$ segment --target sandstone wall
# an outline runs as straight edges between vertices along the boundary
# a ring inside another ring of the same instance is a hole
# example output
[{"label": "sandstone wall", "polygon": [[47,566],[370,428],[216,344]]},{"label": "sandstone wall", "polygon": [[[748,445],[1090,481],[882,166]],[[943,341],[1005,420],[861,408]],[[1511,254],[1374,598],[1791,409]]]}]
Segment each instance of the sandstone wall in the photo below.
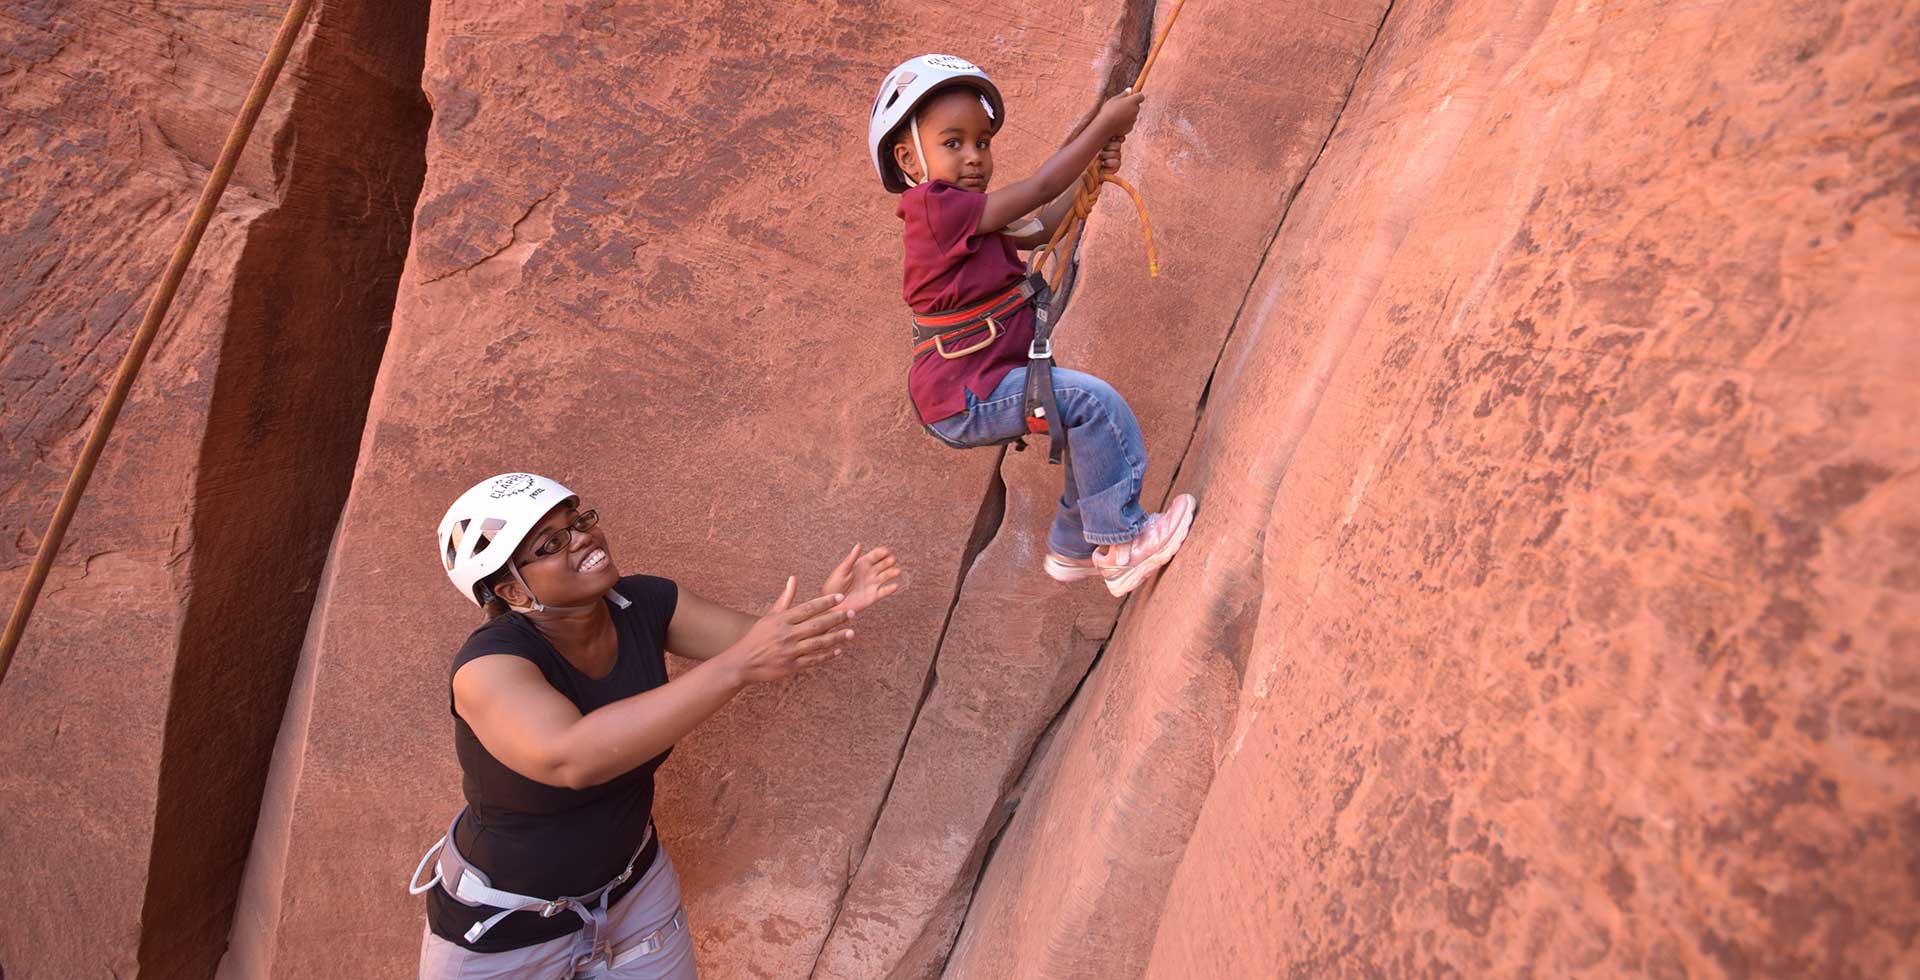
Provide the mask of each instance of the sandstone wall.
[{"label": "sandstone wall", "polygon": [[1396,1],[1333,137],[1272,245],[1218,366],[1193,450],[1176,484],[1204,501],[1188,551],[1122,623],[1056,736],[989,867],[946,977],[1253,977],[1359,975],[1903,976],[1913,971],[1919,903],[1916,779],[1915,422],[1920,41],[1912,3],[1772,3],[1742,6]]},{"label": "sandstone wall", "polygon": [[[1144,501],[1151,510],[1160,502],[1189,442],[1209,373],[1285,210],[1330,132],[1374,33],[1380,4],[1352,19],[1305,10],[1280,19],[1248,6],[1196,2],[1185,7],[1148,84],[1148,108],[1127,144],[1126,174],[1150,203],[1163,270],[1150,280],[1133,210],[1116,189],[1103,199],[1086,246],[1082,285],[1060,334],[1062,363],[1106,377],[1125,395],[1141,420],[1151,458]],[[919,715],[885,809],[816,975],[850,978],[936,976],[971,900],[985,851],[1023,795],[1017,783],[1044,727],[1059,714],[1112,629],[1119,604],[1099,588],[1061,588],[1039,570],[1060,477],[1037,452],[1008,457],[1004,520],[969,570],[937,658],[937,678]],[[1137,899],[1127,881],[1095,871],[1096,884],[1079,896],[1053,895],[1073,925],[1030,954],[1088,976],[1109,976],[1115,949],[1079,903],[1128,905]],[[963,975],[1013,966],[997,949]],[[972,915],[995,921],[1013,909],[973,904]],[[1104,854],[1082,855],[1105,868]]]},{"label": "sandstone wall", "polygon": [[[317,3],[103,458],[0,696],[0,878],[11,898],[0,924],[0,966],[10,977],[209,976],[226,932],[300,638],[358,440],[419,182],[424,106],[416,88],[423,5]],[[0,169],[0,442],[0,591],[10,606],[97,407],[285,8],[280,3],[20,3],[0,17]]]},{"label": "sandstone wall", "polygon": [[[1109,377],[1139,411],[1152,457],[1146,500],[1191,490],[1203,503],[1184,557],[1125,605],[1038,571],[1059,472],[1040,453],[948,452],[919,432],[904,398],[896,223],[861,148],[872,86],[905,53],[943,49],[985,63],[1009,97],[1000,178],[1029,171],[1098,98],[1132,78],[1164,2],[778,5],[452,3],[321,2],[117,435],[0,702],[0,875],[24,910],[0,920],[0,966],[16,976],[212,974],[235,977],[410,977],[422,912],[400,883],[459,803],[444,665],[479,615],[443,583],[431,536],[445,503],[481,475],[527,467],[568,481],[602,511],[620,564],[744,608],[765,604],[790,570],[810,585],[854,541],[892,545],[911,571],[908,591],[863,619],[853,655],[783,687],[748,692],[684,742],[662,774],[658,824],[684,879],[703,976],[854,980],[1409,975],[1907,976],[1920,923],[1920,701],[1915,432],[1920,270],[1920,7],[1908,0],[1698,6],[1563,0],[1401,0],[1308,6],[1193,0],[1155,73],[1126,168],[1152,205],[1165,275],[1148,280],[1135,223],[1119,194],[1101,204],[1060,346],[1064,363]],[[17,585],[89,417],[282,8],[21,3],[0,28],[7,206],[0,214],[2,583]]]},{"label": "sandstone wall", "polygon": [[[880,76],[908,51],[950,50],[992,67],[1013,106],[999,164],[1012,174],[1037,165],[1138,48],[1142,25],[1121,3],[991,3],[970,20],[918,3],[804,7],[748,2],[710,13],[662,3],[579,9],[537,3],[437,5],[424,78],[435,114],[411,254],[359,464],[281,741],[230,972],[280,976],[406,976],[418,951],[421,905],[399,886],[459,804],[444,667],[479,615],[445,584],[430,542],[445,504],[478,477],[517,467],[553,474],[601,511],[622,571],[664,574],[717,601],[763,607],[792,571],[811,586],[853,542],[884,543],[898,550],[913,579],[902,596],[863,619],[857,652],[792,684],[746,693],[681,744],[663,776],[658,824],[685,881],[702,965],[713,976],[804,977],[811,972],[881,812],[922,699],[999,456],[952,453],[921,433],[904,398],[897,220],[864,155],[865,116]],[[1035,730],[1053,710],[1044,700],[994,714],[994,724]],[[966,802],[991,808],[1003,775],[991,773]]]}]

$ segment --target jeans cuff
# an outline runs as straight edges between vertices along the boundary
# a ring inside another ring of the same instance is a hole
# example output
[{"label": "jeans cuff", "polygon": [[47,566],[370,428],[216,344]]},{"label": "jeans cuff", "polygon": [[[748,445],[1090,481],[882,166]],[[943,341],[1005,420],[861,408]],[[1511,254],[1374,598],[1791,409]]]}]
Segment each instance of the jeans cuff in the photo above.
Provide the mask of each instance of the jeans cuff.
[{"label": "jeans cuff", "polygon": [[1110,545],[1130,542],[1136,539],[1142,531],[1145,523],[1144,518],[1128,531],[1120,533],[1099,533],[1090,531],[1084,532],[1084,536],[1088,542],[1097,545]]}]

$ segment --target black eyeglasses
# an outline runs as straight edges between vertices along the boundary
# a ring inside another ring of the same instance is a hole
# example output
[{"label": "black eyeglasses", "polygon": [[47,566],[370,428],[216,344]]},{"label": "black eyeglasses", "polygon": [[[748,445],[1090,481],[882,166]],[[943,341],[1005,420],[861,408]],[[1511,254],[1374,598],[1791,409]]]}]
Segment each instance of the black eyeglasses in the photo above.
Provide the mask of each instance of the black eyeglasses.
[{"label": "black eyeglasses", "polygon": [[588,510],[578,514],[576,518],[569,524],[553,530],[539,544],[533,551],[536,559],[558,554],[570,546],[572,534],[576,532],[586,533],[597,524],[597,510]]}]

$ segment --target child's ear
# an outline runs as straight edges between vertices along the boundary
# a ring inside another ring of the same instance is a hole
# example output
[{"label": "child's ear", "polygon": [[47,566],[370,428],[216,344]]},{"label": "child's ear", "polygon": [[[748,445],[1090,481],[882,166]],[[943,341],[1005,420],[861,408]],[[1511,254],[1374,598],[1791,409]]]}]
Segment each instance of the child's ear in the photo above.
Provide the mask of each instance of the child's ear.
[{"label": "child's ear", "polygon": [[916,181],[922,180],[921,176],[917,172],[919,168],[911,147],[902,142],[897,142],[892,147],[895,162],[903,174]]}]

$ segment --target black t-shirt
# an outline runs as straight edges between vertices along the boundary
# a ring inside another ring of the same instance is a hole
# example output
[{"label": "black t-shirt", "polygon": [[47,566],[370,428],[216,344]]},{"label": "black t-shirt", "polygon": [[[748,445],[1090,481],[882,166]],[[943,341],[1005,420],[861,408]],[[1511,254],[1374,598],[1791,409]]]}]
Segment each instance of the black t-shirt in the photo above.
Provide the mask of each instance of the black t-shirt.
[{"label": "black t-shirt", "polygon": [[[468,809],[454,830],[457,849],[499,889],[542,898],[576,895],[596,889],[620,873],[644,837],[654,793],[654,773],[672,749],[607,782],[580,790],[545,785],[520,775],[491,755],[455,710],[454,736]],[[626,609],[607,597],[618,635],[617,661],[607,676],[596,681],[572,667],[527,618],[515,612],[502,615],[477,628],[455,656],[449,676],[477,657],[501,654],[523,657],[538,666],[547,681],[584,713],[668,683],[664,654],[667,628],[677,605],[677,587],[670,579],[630,575],[620,580],[613,591],[631,602]],[[578,931],[584,923],[571,911],[546,919],[532,912],[507,916],[476,943],[466,943],[462,933],[499,910],[465,906],[437,887],[429,892],[428,921],[435,935],[477,951],[496,952],[529,946]],[[609,896],[610,905],[638,883],[658,850],[656,839],[636,863],[636,874]]]}]

